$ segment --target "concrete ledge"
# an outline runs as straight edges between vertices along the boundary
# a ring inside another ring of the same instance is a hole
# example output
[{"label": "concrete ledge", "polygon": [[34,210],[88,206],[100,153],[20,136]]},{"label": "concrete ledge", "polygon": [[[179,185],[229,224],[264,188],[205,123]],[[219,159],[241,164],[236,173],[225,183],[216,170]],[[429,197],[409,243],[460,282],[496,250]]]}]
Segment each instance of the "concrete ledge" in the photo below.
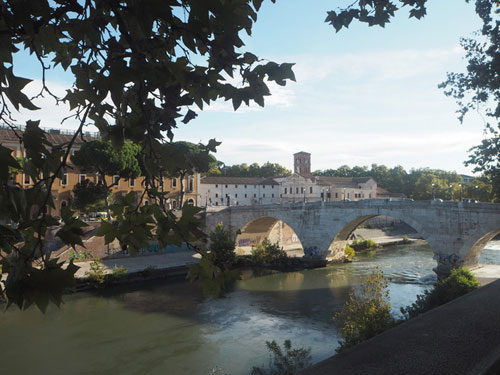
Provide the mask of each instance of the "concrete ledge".
[{"label": "concrete ledge", "polygon": [[497,374],[500,367],[500,280],[494,282],[438,308],[402,324],[347,351],[323,361],[305,370],[302,374],[307,375],[339,374],[346,375],[360,374],[379,375],[403,374],[407,375],[434,374],[466,375]]}]

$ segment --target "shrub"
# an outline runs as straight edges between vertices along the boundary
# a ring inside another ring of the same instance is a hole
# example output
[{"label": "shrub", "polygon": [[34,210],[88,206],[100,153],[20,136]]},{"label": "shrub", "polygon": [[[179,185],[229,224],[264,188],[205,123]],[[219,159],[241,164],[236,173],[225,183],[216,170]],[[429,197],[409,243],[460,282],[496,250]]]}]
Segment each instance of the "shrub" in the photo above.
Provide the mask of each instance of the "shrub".
[{"label": "shrub", "polygon": [[346,244],[345,251],[346,258],[351,261],[355,254],[355,250],[348,244]]},{"label": "shrub", "polygon": [[285,340],[283,345],[285,353],[278,344],[274,340],[270,342],[266,340],[266,345],[270,353],[270,357],[268,366],[268,370],[262,367],[253,367],[250,375],[294,375],[299,371],[309,366],[311,362],[310,348],[306,349],[302,348],[292,349],[292,345],[290,340]]},{"label": "shrub", "polygon": [[105,279],[105,268],[100,258],[96,258],[95,260],[90,263],[90,270],[85,272],[85,275],[92,281],[97,282],[95,283],[100,284],[104,283]]},{"label": "shrub", "polygon": [[115,266],[112,271],[112,274],[113,278],[118,279],[124,278],[127,273],[128,273],[128,269],[126,267],[120,266]]},{"label": "shrub", "polygon": [[281,262],[287,259],[288,257],[287,253],[279,245],[279,243],[272,243],[267,239],[256,246],[252,248],[251,252],[252,258],[254,262],[264,264]]},{"label": "shrub", "polygon": [[336,352],[340,352],[381,333],[394,325],[395,322],[391,315],[391,305],[389,301],[388,283],[382,272],[378,269],[371,274],[354,290],[350,294],[341,311],[334,316],[334,320],[342,323],[341,332],[343,340],[339,342],[340,346]]},{"label": "shrub", "polygon": [[471,272],[464,268],[453,269],[449,277],[437,282],[432,290],[424,290],[424,294],[417,296],[417,300],[410,306],[400,309],[407,319],[412,318],[431,309],[444,304],[456,298],[466,294],[480,286],[480,284]]},{"label": "shrub", "polygon": [[411,242],[408,237],[407,235],[403,235],[403,240],[402,238],[403,244],[407,244]]},{"label": "shrub", "polygon": [[79,251],[75,250],[70,252],[68,258],[69,260],[80,261],[84,260],[93,259],[93,256],[91,252],[87,251]]},{"label": "shrub", "polygon": [[214,230],[210,233],[209,238],[210,242],[209,247],[210,251],[212,254],[212,260],[215,265],[222,268],[230,268],[236,260],[235,247],[235,242],[233,237],[230,231],[225,228],[222,223],[219,223]]},{"label": "shrub", "polygon": [[370,239],[365,239],[357,240],[359,239],[354,239],[351,244],[351,246],[354,250],[359,251],[380,248],[381,246]]},{"label": "shrub", "polygon": [[236,260],[235,247],[235,242],[231,232],[224,227],[222,223],[219,223],[209,236],[209,251],[199,250],[201,257],[199,264],[190,264],[187,278],[191,281],[200,280],[205,295],[210,295],[216,298],[220,297],[236,280],[240,279],[241,273],[238,269],[232,269]]}]

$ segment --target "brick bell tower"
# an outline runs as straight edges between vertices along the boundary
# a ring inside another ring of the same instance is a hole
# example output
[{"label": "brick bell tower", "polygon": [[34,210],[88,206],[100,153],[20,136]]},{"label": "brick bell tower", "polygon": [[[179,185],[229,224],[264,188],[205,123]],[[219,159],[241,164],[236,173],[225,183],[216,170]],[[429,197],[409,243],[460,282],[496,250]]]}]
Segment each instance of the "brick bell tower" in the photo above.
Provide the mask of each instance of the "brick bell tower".
[{"label": "brick bell tower", "polygon": [[306,152],[299,152],[294,154],[294,173],[297,173],[303,175],[311,175],[311,154]]}]

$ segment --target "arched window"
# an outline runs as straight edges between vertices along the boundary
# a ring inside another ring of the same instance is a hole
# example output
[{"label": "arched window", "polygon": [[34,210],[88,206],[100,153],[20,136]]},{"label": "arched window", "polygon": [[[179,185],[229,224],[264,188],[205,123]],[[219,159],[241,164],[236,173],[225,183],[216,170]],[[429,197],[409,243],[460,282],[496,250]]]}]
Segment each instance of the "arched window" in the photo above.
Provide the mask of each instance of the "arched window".
[{"label": "arched window", "polygon": [[61,204],[61,210],[63,207],[67,207],[67,202],[66,201],[62,201]]},{"label": "arched window", "polygon": [[174,200],[172,202],[172,207],[173,209],[177,208],[177,202],[178,201]]},{"label": "arched window", "polygon": [[191,198],[186,202],[190,205],[194,205],[194,200]]}]

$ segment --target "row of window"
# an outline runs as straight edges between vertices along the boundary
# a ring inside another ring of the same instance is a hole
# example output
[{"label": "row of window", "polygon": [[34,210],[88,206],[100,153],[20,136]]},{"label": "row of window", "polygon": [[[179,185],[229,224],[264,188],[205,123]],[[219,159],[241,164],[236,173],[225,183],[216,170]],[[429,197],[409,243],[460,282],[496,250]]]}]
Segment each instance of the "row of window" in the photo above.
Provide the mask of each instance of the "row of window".
[{"label": "row of window", "polygon": [[[215,184],[215,188],[218,188],[219,186],[219,184]],[[261,185],[264,190],[266,187],[266,185]],[[273,190],[275,186],[276,185],[270,185]],[[234,188],[238,188],[239,185],[234,185]],[[228,188],[228,184],[225,184],[224,187],[227,188]],[[249,186],[246,185],[243,185],[245,189]],[[257,185],[254,185],[254,188],[257,188]]]},{"label": "row of window", "polygon": [[[64,173],[60,181],[60,186],[66,186],[68,183],[68,174]],[[30,176],[26,174],[23,174],[23,184],[28,185],[32,183]],[[113,176],[113,186],[119,187],[120,180],[120,176]],[[188,190],[193,192],[194,188],[194,183],[191,178],[188,182]],[[79,174],[79,183],[83,183],[87,178],[87,174]],[[135,178],[128,179],[129,183],[129,187],[135,187]],[[172,179],[172,187],[177,187],[177,178]],[[100,181],[100,176],[96,174],[95,178],[95,182],[97,185]]]},{"label": "row of window", "polygon": [[[215,198],[219,198],[219,194],[217,193],[215,193]],[[255,192],[253,195],[253,198],[257,198],[257,194]],[[270,195],[273,199],[275,197],[274,193]],[[238,194],[234,194],[234,198],[238,198]],[[244,197],[244,198],[248,198],[248,196],[245,192]],[[229,196],[229,194],[225,194],[225,197],[228,198]],[[267,195],[263,194],[262,197],[265,198],[266,196]],[[223,201],[223,198],[220,199]]]},{"label": "row of window", "polygon": [[[288,188],[285,187],[284,190],[284,194],[293,194],[293,189],[292,187]],[[304,194],[305,190],[305,188],[304,187],[300,187],[300,194]],[[312,194],[313,192],[313,186],[309,187],[309,193]],[[295,189],[295,193],[298,194],[299,194],[299,187],[296,187]]]}]

